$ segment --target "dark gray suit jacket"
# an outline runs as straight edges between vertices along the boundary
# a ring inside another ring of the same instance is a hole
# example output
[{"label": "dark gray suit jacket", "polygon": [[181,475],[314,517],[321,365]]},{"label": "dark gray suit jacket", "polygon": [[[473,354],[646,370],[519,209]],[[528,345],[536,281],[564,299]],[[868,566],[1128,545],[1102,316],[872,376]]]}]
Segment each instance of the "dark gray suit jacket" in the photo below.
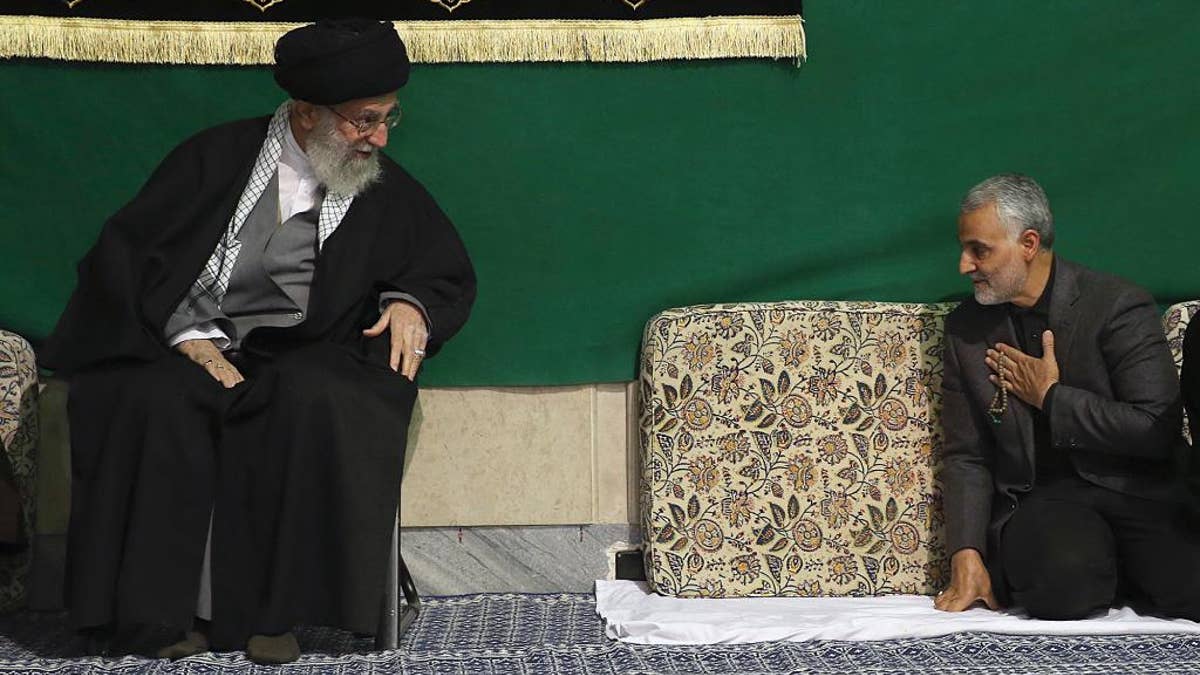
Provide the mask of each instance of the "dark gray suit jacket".
[{"label": "dark gray suit jacket", "polygon": [[[1178,379],[1153,298],[1146,291],[1126,281],[1058,258],[1050,303],[1049,324],[1054,336],[1061,381],[1053,389],[1049,432],[1054,446],[1066,452],[1079,475],[1092,483],[1129,495],[1158,500],[1180,499],[1179,465],[1188,449],[1181,436],[1182,420]],[[942,421],[944,436],[942,480],[947,550],[951,553],[963,548],[976,548],[989,562],[996,559],[1000,530],[1035,482],[1033,409],[1013,395],[999,425],[992,422],[986,412],[995,392],[985,360],[985,350],[999,342],[1018,346],[1007,304],[986,307],[969,298],[946,318]]]}]

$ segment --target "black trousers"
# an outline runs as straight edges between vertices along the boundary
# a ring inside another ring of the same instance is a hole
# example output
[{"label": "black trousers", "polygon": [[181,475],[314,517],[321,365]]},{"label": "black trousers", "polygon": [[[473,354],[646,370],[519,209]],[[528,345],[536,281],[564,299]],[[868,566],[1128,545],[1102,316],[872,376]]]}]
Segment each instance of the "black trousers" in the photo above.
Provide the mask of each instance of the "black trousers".
[{"label": "black trousers", "polygon": [[238,364],[248,380],[227,390],[191,361],[174,355],[152,363],[115,365],[79,373],[72,378],[69,397],[72,451],[72,509],[68,536],[67,603],[75,627],[142,624],[188,627],[194,615],[206,535],[212,516],[212,640],[217,649],[239,649],[251,633],[277,634],[299,624],[331,625],[371,633],[377,624],[409,420],[417,392],[415,383],[342,347],[319,342],[267,360],[245,360]]},{"label": "black trousers", "polygon": [[1000,556],[1002,580],[1013,603],[1037,618],[1059,620],[1082,618],[1118,603],[1128,603],[1140,612],[1200,621],[1200,533],[1184,518],[1183,509],[1177,505],[1132,497],[1071,477],[1047,486],[1038,486],[1023,499],[1001,534]]}]

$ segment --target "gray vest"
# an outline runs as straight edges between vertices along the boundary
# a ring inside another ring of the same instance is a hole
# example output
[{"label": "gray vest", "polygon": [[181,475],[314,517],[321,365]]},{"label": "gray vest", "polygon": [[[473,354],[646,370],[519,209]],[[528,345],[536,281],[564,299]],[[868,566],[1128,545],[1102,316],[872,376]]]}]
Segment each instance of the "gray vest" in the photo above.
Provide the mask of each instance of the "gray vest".
[{"label": "gray vest", "polygon": [[194,302],[186,297],[168,321],[164,332],[168,338],[189,327],[208,321],[215,322],[229,337],[235,349],[246,335],[256,327],[288,327],[302,322],[306,315],[310,289],[317,258],[317,226],[320,210],[319,202],[312,210],[296,214],[279,225],[278,175],[276,172],[236,236],[242,245],[229,282],[228,289],[219,307],[207,295]]}]

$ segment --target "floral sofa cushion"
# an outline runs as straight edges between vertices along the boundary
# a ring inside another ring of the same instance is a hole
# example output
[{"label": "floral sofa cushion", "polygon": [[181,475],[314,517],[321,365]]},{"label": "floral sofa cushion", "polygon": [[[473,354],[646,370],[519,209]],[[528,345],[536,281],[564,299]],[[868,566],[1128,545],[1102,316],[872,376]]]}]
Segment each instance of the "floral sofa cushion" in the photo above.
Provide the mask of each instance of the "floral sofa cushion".
[{"label": "floral sofa cushion", "polygon": [[22,337],[0,330],[0,447],[5,451],[0,460],[0,476],[16,490],[20,508],[19,530],[21,541],[0,554],[0,612],[14,609],[23,605],[25,598],[25,578],[29,568],[30,558],[29,540],[33,532],[35,501],[38,374],[33,350]]},{"label": "floral sofa cushion", "polygon": [[[646,326],[640,368],[641,513],[646,542],[647,579],[657,592],[679,596],[831,596],[934,592],[944,586],[949,566],[943,540],[939,485],[941,350],[944,317],[954,306],[851,302],[788,302],[772,304],[709,305],[668,310],[652,318]],[[1200,312],[1200,301],[1169,307],[1162,323],[1178,366],[1183,332],[1190,318]]]},{"label": "floral sofa cushion", "polygon": [[[1200,301],[1188,301],[1173,305],[1167,308],[1163,318],[1163,325],[1167,340],[1177,369],[1182,367],[1182,345],[1185,331],[1191,319],[1200,313]],[[1188,423],[1185,418],[1183,436],[1191,443],[1191,437]]]},{"label": "floral sofa cushion", "polygon": [[1186,329],[1191,319],[1200,313],[1200,300],[1179,303],[1169,306],[1163,315],[1163,328],[1177,368],[1182,367],[1182,343]]},{"label": "floral sofa cushion", "polygon": [[788,302],[705,306],[668,310],[647,323],[640,366],[642,475],[640,488],[648,580],[659,593],[680,596],[829,596],[932,592],[946,581],[947,563],[941,533],[940,488],[935,482],[940,440],[936,412],[940,406],[941,348],[944,317],[954,306],[858,302]]}]

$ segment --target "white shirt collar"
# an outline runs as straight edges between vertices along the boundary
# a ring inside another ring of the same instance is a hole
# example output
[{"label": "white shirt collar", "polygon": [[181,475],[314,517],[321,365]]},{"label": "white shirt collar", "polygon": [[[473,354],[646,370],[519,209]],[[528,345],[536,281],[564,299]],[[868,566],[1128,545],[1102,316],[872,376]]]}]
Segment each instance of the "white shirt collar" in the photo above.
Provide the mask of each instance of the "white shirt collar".
[{"label": "white shirt collar", "polygon": [[321,187],[313,172],[311,165],[306,154],[300,147],[293,133],[290,123],[286,124],[278,168],[278,187],[280,215],[285,220],[299,213],[311,210],[319,200],[321,193]]},{"label": "white shirt collar", "polygon": [[287,164],[293,171],[307,178],[312,177],[312,170],[307,156],[296,140],[290,122],[285,127],[285,132],[280,161]]}]

